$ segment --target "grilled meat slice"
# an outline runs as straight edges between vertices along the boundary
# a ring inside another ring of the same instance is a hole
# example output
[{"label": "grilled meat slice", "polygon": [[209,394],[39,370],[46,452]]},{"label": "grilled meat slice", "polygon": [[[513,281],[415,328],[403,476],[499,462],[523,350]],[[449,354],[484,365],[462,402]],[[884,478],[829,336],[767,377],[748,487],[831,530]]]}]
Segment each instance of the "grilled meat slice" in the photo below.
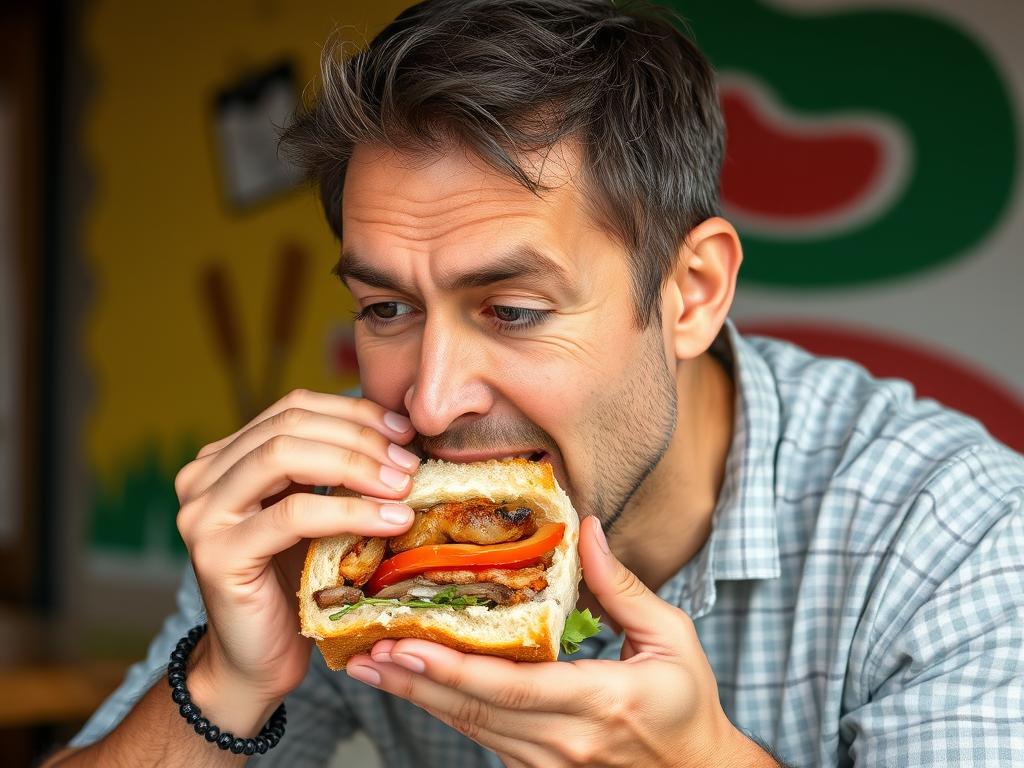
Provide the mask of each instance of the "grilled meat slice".
[{"label": "grilled meat slice", "polygon": [[492,544],[515,541],[533,534],[536,530],[532,510],[526,507],[495,503],[482,498],[444,503],[417,512],[413,526],[405,533],[389,540],[391,552],[397,553],[420,546],[446,543],[452,541],[463,543]]},{"label": "grilled meat slice", "polygon": [[365,596],[362,591],[356,587],[342,586],[322,589],[314,592],[313,597],[319,608],[324,609],[331,607],[352,604],[357,602]]},{"label": "grilled meat slice", "polygon": [[515,569],[485,568],[477,570],[470,570],[442,569],[426,571],[422,574],[424,578],[439,584],[467,584],[489,582],[500,584],[514,590],[531,589],[538,592],[546,588],[547,584],[543,568],[539,566]]},{"label": "grilled meat slice", "polygon": [[363,585],[369,580],[380,564],[385,554],[387,540],[383,538],[372,537],[363,537],[356,542],[351,549],[341,560],[339,567],[340,575],[358,587]]}]

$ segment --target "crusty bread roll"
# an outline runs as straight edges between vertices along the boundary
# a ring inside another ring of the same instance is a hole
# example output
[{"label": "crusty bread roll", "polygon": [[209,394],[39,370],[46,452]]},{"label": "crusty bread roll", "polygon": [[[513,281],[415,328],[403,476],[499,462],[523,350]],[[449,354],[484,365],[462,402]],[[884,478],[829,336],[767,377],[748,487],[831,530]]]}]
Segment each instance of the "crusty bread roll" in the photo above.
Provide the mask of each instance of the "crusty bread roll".
[{"label": "crusty bread roll", "polygon": [[555,481],[550,465],[519,459],[459,464],[430,460],[421,465],[415,477],[412,492],[404,502],[418,510],[440,503],[478,498],[533,508],[536,524],[565,523],[565,534],[553,553],[552,561],[545,574],[548,584],[531,602],[497,607],[470,606],[461,610],[364,605],[332,622],[328,617],[339,608],[320,609],[313,597],[315,592],[338,584],[340,561],[360,537],[351,534],[314,540],[309,547],[298,595],[302,635],[315,639],[329,668],[342,670],[353,655],[367,651],[380,639],[413,637],[435,641],[464,652],[479,653],[523,661],[555,661],[566,616],[575,608],[581,572],[577,550],[579,519],[568,498]]}]

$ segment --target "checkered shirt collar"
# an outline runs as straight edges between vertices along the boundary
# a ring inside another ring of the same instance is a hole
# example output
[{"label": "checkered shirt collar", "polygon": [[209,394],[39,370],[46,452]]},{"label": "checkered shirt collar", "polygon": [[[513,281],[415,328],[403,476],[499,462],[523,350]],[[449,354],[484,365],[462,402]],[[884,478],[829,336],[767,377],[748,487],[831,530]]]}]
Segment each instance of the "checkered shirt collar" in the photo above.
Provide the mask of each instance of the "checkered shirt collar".
[{"label": "checkered shirt collar", "polygon": [[743,339],[731,321],[727,322],[710,350],[731,370],[736,385],[734,433],[727,458],[723,482],[712,518],[712,532],[704,547],[659,592],[662,598],[697,618],[711,610],[715,601],[715,581],[720,580],[747,580],[779,577],[780,571],[775,494],[775,454],[779,438],[780,420],[780,402],[770,367],[757,351]]}]

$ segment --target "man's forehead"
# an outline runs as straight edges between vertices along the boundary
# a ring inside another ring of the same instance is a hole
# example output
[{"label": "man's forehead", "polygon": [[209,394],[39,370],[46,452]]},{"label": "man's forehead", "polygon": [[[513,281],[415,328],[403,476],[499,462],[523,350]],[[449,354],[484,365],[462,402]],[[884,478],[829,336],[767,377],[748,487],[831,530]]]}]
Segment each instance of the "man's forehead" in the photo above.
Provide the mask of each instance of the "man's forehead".
[{"label": "man's forehead", "polygon": [[462,151],[427,158],[382,147],[363,146],[350,167],[352,185],[346,181],[344,249],[334,272],[352,287],[351,280],[369,286],[413,294],[416,280],[447,290],[459,290],[512,281],[519,285],[554,289],[570,301],[577,301],[591,280],[599,253],[608,252],[618,261],[621,257],[620,246],[594,225],[567,176],[572,157],[564,146],[552,151],[547,162],[537,155],[538,174],[550,184],[562,184],[536,195],[521,184]]},{"label": "man's forehead", "polygon": [[[356,146],[348,164],[343,194],[343,209],[357,207],[379,196],[392,197],[397,191],[406,202],[428,204],[448,194],[485,195],[498,193],[509,198],[537,202],[538,196],[508,172],[497,170],[464,146],[455,144],[428,150],[405,150],[379,145],[361,144]],[[579,167],[578,152],[572,143],[564,142],[544,150],[517,155],[517,159],[526,177],[537,182],[541,200],[561,192],[572,194],[578,191]]]},{"label": "man's forehead", "polygon": [[537,173],[550,187],[535,194],[518,181],[487,166],[481,159],[460,148],[425,155],[370,145],[358,147],[349,166],[343,198],[343,233],[345,246],[372,259],[395,251],[438,254],[449,252],[460,254],[504,252],[519,244],[532,245],[547,253],[570,252],[584,231],[593,227],[572,182],[566,180],[572,158],[564,147],[553,148],[546,162],[538,156],[531,159],[539,164]]}]

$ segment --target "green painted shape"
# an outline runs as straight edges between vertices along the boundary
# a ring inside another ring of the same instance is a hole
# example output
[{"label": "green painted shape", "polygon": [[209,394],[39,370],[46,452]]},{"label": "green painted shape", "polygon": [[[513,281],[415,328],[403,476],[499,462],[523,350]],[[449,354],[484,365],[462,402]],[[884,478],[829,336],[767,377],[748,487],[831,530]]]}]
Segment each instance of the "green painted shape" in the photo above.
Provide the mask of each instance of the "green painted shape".
[{"label": "green painted shape", "polygon": [[94,551],[106,550],[126,554],[184,557],[186,550],[177,530],[176,519],[179,506],[174,488],[174,479],[178,470],[195,457],[199,449],[198,442],[186,440],[175,452],[170,461],[162,457],[160,448],[155,442],[147,444],[135,454],[125,460],[116,478],[97,483],[92,501],[88,531],[88,547]]},{"label": "green painted shape", "polygon": [[801,287],[832,286],[891,278],[933,268],[963,255],[994,227],[1011,197],[1017,160],[1017,141],[1012,108],[1006,85],[985,50],[964,31],[937,17],[920,12],[869,10],[799,14],[780,12],[753,0],[668,0],[668,4],[689,20],[697,42],[721,72],[744,71],[763,81],[788,109],[810,115],[844,111],[875,112],[901,123],[912,145],[912,164],[907,186],[889,209],[857,229],[818,237],[787,240],[743,234],[747,254],[742,276],[751,282]]}]

